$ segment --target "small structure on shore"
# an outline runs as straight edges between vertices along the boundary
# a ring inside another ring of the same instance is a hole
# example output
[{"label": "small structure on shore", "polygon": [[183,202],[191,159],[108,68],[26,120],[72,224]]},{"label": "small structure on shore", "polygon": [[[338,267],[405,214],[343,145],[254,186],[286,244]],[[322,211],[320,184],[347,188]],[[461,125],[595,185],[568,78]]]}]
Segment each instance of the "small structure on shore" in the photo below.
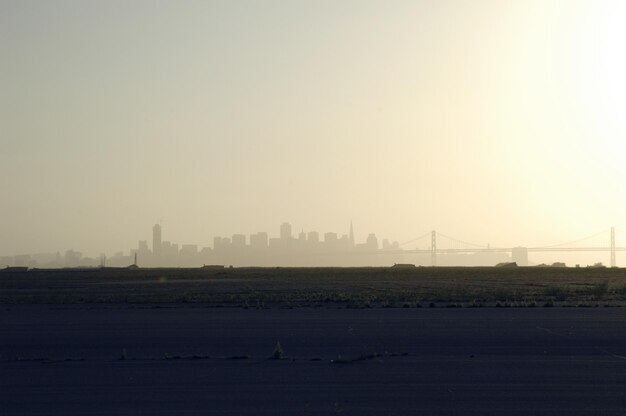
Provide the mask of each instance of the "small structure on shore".
[{"label": "small structure on shore", "polygon": [[550,265],[551,264],[542,263],[535,266],[536,267],[550,267],[559,268],[563,268],[567,267],[565,263],[563,262],[555,262]]},{"label": "small structure on shore", "polygon": [[503,268],[518,267],[517,263],[515,262],[502,262],[504,263],[499,263],[494,267]]},{"label": "small structure on shore", "polygon": [[7,266],[7,267],[1,270],[0,271],[5,272],[26,272],[28,271],[28,267],[16,266]]},{"label": "small structure on shore", "polygon": [[[199,268],[202,270],[222,270],[226,267],[223,265],[203,265],[203,266]],[[232,269],[232,266],[231,267]]]},{"label": "small structure on shore", "polygon": [[416,268],[415,264],[401,263],[396,263],[392,266],[390,267],[393,269],[412,269]]}]

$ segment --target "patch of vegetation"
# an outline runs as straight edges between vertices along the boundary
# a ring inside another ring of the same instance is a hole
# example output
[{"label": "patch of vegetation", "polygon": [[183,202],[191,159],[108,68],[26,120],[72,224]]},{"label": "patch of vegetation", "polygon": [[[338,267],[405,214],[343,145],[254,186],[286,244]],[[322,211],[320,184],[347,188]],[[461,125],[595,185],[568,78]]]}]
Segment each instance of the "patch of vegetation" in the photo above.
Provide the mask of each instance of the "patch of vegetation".
[{"label": "patch of vegetation", "polygon": [[284,352],[280,343],[281,342],[277,342],[272,353],[271,358],[270,356],[271,359],[280,360],[284,358]]},{"label": "patch of vegetation", "polygon": [[371,353],[362,353],[355,357],[351,358],[343,357],[339,354],[336,359],[329,360],[332,364],[348,364],[363,361],[380,358],[391,357],[405,357],[411,355],[408,353],[391,353],[386,351],[383,353],[379,353],[375,352]]},{"label": "patch of vegetation", "polygon": [[[38,270],[16,275],[4,273],[0,276],[0,304],[126,304],[155,306],[200,305],[207,307],[234,307],[248,309],[316,307],[335,308],[399,308],[460,306],[465,307],[492,306],[499,302],[501,307],[527,307],[532,302],[557,302],[559,306],[598,301],[614,304],[626,302],[626,269],[612,268],[576,268],[550,267],[540,268],[438,267],[393,271],[387,268],[234,268],[221,275],[203,272],[198,269],[153,269],[92,271]],[[167,274],[166,285],[158,280]]]},{"label": "patch of vegetation", "polygon": [[621,299],[626,299],[626,286],[620,286],[613,289],[613,293],[614,293]]},{"label": "patch of vegetation", "polygon": [[596,299],[602,299],[607,294],[608,290],[608,283],[606,282],[602,282],[604,283],[597,284],[592,287],[590,291],[591,295]]},{"label": "patch of vegetation", "polygon": [[209,359],[212,358],[208,355],[195,354],[189,355],[170,355],[169,353],[165,353],[164,355],[164,359],[167,360],[202,360]]},{"label": "patch of vegetation", "polygon": [[543,295],[548,298],[551,298],[558,301],[563,301],[567,299],[568,295],[566,291],[560,287],[554,286],[547,286],[543,291]]}]

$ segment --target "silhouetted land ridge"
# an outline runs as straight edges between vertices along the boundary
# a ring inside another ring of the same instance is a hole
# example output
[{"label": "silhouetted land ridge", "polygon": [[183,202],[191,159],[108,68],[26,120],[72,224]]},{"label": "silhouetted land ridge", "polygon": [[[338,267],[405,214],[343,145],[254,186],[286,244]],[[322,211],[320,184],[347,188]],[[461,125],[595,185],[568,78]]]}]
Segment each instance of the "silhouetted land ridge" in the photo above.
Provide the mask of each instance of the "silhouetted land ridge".
[{"label": "silhouetted land ridge", "polygon": [[233,307],[256,308],[281,307],[407,307],[458,306],[464,307],[487,306],[594,306],[626,304],[626,269],[507,268],[419,268],[409,269],[373,268],[259,268],[193,269],[135,269],[31,270],[25,273],[0,272],[0,303],[8,304],[23,303],[134,303],[159,304],[196,303],[211,307]]}]

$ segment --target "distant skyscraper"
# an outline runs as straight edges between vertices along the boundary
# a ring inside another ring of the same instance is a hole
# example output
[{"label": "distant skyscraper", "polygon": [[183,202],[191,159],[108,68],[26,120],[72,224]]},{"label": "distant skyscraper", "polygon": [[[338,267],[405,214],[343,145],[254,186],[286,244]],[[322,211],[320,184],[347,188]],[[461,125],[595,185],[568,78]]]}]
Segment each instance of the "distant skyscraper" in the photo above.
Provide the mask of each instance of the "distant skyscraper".
[{"label": "distant skyscraper", "polygon": [[198,252],[198,246],[194,244],[185,244],[183,245],[182,246],[180,252],[183,253],[190,255],[196,255]]},{"label": "distant skyscraper", "polygon": [[330,252],[335,251],[338,247],[338,237],[337,233],[332,232],[328,232],[324,234],[324,243],[323,241],[324,250]]},{"label": "distant skyscraper", "polygon": [[235,247],[240,248],[245,247],[246,243],[246,236],[242,234],[234,234],[232,237],[232,246]]},{"label": "distant skyscraper", "polygon": [[137,255],[138,259],[138,261],[142,263],[142,266],[149,264],[149,260],[151,256],[150,250],[149,249],[147,240],[140,240],[138,244],[138,249],[135,254]]},{"label": "distant skyscraper", "polygon": [[149,251],[148,245],[146,240],[140,240],[138,243],[138,251],[146,252]]},{"label": "distant skyscraper", "polygon": [[378,241],[376,236],[374,236],[376,235],[372,233],[368,235],[366,242],[367,248],[373,250],[378,250]]},{"label": "distant skyscraper", "polygon": [[352,247],[354,247],[355,243],[354,237],[353,226],[352,220],[350,223],[349,238],[351,248]]},{"label": "distant skyscraper", "polygon": [[315,244],[319,243],[319,233],[315,231],[309,231],[307,235],[307,241],[312,244]]},{"label": "distant skyscraper", "polygon": [[261,232],[254,234],[250,235],[250,246],[255,250],[259,250],[266,249],[268,246],[268,234],[265,232]]},{"label": "distant skyscraper", "polygon": [[161,250],[162,246],[162,242],[161,227],[158,223],[153,226],[153,247],[152,245],[153,250],[153,254],[156,259],[160,258],[162,253]]},{"label": "distant skyscraper", "polygon": [[213,249],[216,251],[229,250],[231,245],[231,243],[230,238],[224,237],[214,237],[213,242]]},{"label": "distant skyscraper", "polygon": [[332,232],[328,232],[324,234],[324,242],[327,243],[334,243],[337,241],[338,237],[337,233]]},{"label": "distant skyscraper", "polygon": [[280,239],[284,241],[286,241],[291,240],[292,236],[291,224],[287,223],[282,223],[280,227]]}]

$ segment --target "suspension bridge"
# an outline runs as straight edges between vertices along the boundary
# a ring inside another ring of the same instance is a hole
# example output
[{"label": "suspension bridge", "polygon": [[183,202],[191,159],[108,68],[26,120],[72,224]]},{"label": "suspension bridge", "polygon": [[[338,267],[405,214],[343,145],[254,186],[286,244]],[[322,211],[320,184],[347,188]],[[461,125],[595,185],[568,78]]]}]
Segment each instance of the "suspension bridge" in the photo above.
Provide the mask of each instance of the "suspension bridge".
[{"label": "suspension bridge", "polygon": [[[616,246],[616,232],[626,234],[626,232],[612,227],[583,238],[558,244],[529,247],[520,246],[514,247],[492,247],[488,245],[481,245],[457,239],[435,231],[428,232],[414,239],[401,243],[399,247],[404,247],[430,238],[430,247],[423,249],[401,249],[402,254],[431,254],[431,266],[436,266],[438,255],[455,254],[492,253],[507,253],[511,255],[513,261],[523,266],[528,265],[528,253],[534,252],[538,253],[543,252],[606,252],[610,254],[610,267],[616,267],[616,253],[626,251],[626,247]],[[608,239],[608,245],[593,246],[589,245],[577,245],[599,237],[605,235]],[[438,246],[438,241],[442,239],[452,242],[453,247],[445,248]]]}]

